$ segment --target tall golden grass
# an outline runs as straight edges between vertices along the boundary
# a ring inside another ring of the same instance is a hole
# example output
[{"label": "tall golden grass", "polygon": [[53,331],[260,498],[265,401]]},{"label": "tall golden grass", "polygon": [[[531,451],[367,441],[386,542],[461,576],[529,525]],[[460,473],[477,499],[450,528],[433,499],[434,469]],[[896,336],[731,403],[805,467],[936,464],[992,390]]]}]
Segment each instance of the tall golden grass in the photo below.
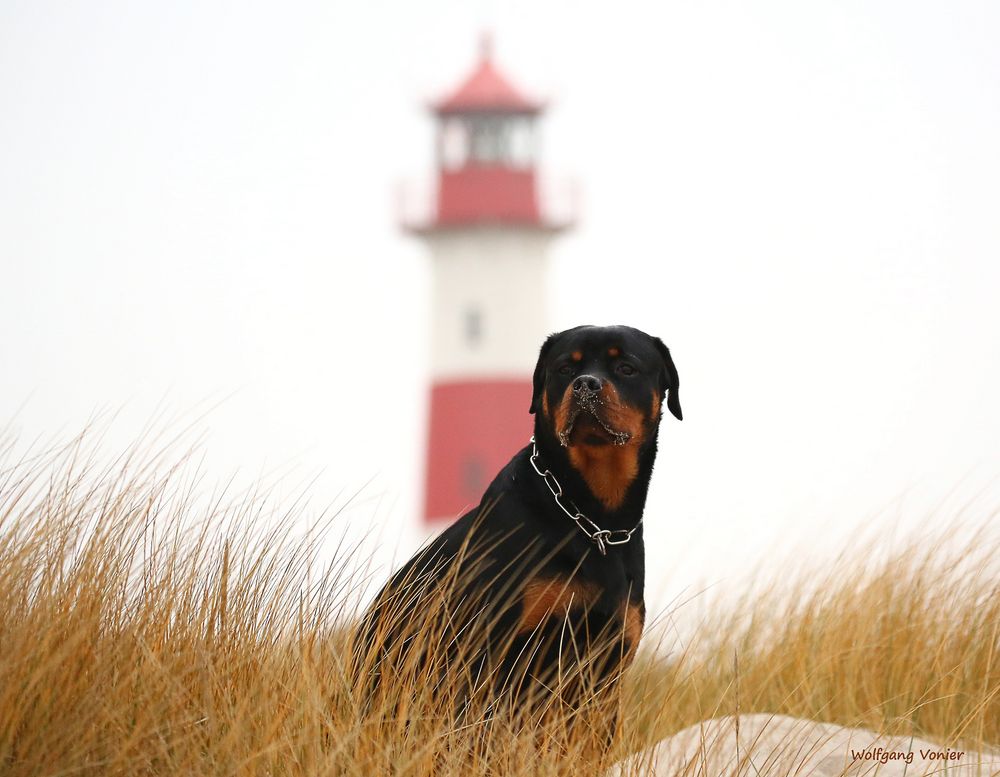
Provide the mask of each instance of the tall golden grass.
[{"label": "tall golden grass", "polygon": [[[0,467],[0,773],[15,775],[158,774],[380,775],[595,774],[602,768],[587,748],[592,741],[573,720],[549,719],[542,729],[523,726],[515,717],[456,716],[447,713],[449,689],[425,671],[401,671],[375,705],[353,680],[351,635],[361,563],[348,547],[330,561],[319,558],[321,529],[299,532],[300,506],[277,510],[261,495],[204,497],[197,469],[134,449],[104,465],[83,437],[62,448],[15,457],[10,443]],[[607,763],[705,718],[734,712],[776,712],[977,746],[1000,742],[1000,583],[995,565],[1000,543],[984,530],[957,546],[943,535],[887,552],[875,565],[860,564],[849,554],[795,581],[780,578],[719,602],[672,643],[647,644],[622,685],[620,734]]]}]

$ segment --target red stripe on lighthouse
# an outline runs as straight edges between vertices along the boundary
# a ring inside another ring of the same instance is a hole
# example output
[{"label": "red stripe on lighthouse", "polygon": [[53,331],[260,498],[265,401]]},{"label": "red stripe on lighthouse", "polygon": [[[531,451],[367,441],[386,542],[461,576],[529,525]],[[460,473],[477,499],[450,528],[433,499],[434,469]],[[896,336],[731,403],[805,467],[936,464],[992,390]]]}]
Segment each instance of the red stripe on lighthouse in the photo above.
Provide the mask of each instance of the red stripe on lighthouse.
[{"label": "red stripe on lighthouse", "polygon": [[503,165],[476,164],[454,171],[441,171],[439,184],[437,226],[449,226],[492,221],[541,225],[541,220],[537,202],[534,170],[511,169]]},{"label": "red stripe on lighthouse", "polygon": [[528,409],[532,390],[531,379],[471,380],[435,384],[431,391],[431,399],[424,515],[425,522],[451,521],[478,504],[486,487],[516,451],[526,445],[531,434],[532,422]]}]

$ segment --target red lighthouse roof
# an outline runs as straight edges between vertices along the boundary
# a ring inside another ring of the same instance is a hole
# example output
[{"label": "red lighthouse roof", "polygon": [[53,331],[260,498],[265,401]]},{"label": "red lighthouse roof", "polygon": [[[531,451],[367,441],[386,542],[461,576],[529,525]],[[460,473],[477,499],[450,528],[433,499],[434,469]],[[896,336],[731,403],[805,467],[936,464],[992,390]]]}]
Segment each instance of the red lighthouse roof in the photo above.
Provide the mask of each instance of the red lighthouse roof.
[{"label": "red lighthouse roof", "polygon": [[480,61],[471,75],[453,93],[431,106],[439,115],[472,112],[488,112],[522,114],[538,114],[544,107],[543,103],[529,99],[499,72],[492,61],[492,46],[488,36],[484,36],[481,48]]}]

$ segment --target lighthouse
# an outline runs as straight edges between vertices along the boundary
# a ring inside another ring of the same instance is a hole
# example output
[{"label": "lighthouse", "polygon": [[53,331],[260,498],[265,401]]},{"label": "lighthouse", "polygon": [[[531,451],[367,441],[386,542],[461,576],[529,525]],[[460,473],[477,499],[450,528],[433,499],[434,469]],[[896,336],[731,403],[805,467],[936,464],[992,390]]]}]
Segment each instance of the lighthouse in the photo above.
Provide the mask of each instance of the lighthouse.
[{"label": "lighthouse", "polygon": [[532,426],[529,411],[534,360],[547,330],[547,252],[553,238],[569,226],[572,219],[549,216],[538,183],[538,124],[546,106],[518,90],[495,65],[489,39],[484,37],[477,65],[457,88],[430,106],[436,122],[436,184],[430,211],[422,221],[404,225],[424,241],[429,251],[432,269],[431,376],[423,516],[428,525],[451,521],[478,503],[486,486],[513,454],[528,442]]}]

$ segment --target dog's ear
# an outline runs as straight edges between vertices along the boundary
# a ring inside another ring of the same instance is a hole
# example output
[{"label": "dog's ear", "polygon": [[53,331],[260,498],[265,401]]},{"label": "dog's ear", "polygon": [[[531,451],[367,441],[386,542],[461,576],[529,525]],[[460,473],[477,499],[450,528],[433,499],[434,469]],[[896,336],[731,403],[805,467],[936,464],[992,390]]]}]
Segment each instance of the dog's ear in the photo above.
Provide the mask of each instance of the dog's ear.
[{"label": "dog's ear", "polygon": [[541,347],[533,376],[533,390],[531,404],[528,413],[535,414],[541,406],[541,401],[545,383],[546,375],[545,362],[557,335],[553,334],[548,336]]},{"label": "dog's ear", "polygon": [[660,339],[653,337],[654,342],[663,360],[663,371],[661,375],[661,388],[667,396],[667,406],[670,411],[678,420],[682,420],[682,412],[679,400],[679,377],[668,348]]}]

